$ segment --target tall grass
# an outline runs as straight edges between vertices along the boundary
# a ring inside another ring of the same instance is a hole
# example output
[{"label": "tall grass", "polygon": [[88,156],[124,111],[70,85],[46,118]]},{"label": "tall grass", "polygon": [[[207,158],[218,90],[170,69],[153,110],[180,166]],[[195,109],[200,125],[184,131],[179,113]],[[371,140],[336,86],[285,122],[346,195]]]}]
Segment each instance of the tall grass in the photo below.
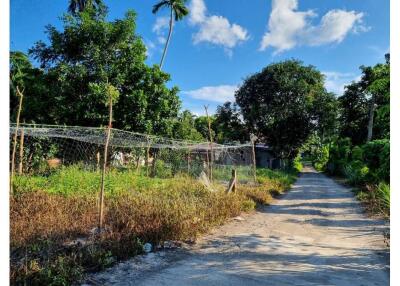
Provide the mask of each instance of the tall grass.
[{"label": "tall grass", "polygon": [[[295,174],[268,170],[257,170],[259,185],[249,185],[239,184],[236,193],[226,194],[223,185],[214,184],[215,191],[210,191],[198,181],[187,176],[180,176],[172,178],[149,178],[132,171],[111,171],[107,174],[105,209],[105,232],[99,236],[90,232],[96,227],[97,217],[97,202],[100,177],[100,173],[83,170],[78,165],[59,169],[47,177],[25,176],[15,177],[15,194],[10,198],[11,278],[12,284],[44,285],[69,285],[81,277],[84,271],[101,269],[120,259],[125,259],[141,252],[143,243],[149,242],[155,245],[162,245],[165,240],[194,240],[200,234],[242,212],[253,210],[257,204],[268,204],[272,198],[271,194],[288,189],[295,178]],[[84,244],[71,243],[80,237]]]}]

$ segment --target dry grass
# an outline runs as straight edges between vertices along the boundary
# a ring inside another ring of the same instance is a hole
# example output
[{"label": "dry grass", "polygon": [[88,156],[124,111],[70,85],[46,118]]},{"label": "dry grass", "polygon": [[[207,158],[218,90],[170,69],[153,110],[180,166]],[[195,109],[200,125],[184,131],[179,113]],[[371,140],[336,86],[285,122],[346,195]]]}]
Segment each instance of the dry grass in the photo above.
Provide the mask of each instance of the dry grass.
[{"label": "dry grass", "polygon": [[[97,217],[95,174],[87,174],[87,185],[81,174],[72,175],[77,171],[67,170],[66,174],[55,174],[54,178],[26,178],[15,181],[21,183],[15,189],[19,190],[10,200],[11,245],[11,284],[48,285],[69,285],[79,278],[85,270],[97,270],[110,265],[117,260],[127,258],[141,252],[143,243],[150,242],[154,245],[162,244],[165,240],[194,240],[200,234],[242,212],[253,210],[256,204],[268,204],[272,198],[271,192],[280,192],[287,188],[289,180],[280,176],[272,177],[260,176],[261,185],[257,186],[239,185],[236,194],[226,194],[221,186],[216,186],[217,192],[211,192],[196,180],[186,177],[162,180],[141,178],[122,173],[120,179],[116,173],[109,180],[109,191],[106,197],[105,219],[106,231],[100,236],[90,234],[90,230],[96,227]],[[79,179],[83,191],[69,191],[65,186],[60,186],[60,177],[69,189],[78,190],[74,177]],[[66,243],[80,237],[84,238],[85,245]]]}]

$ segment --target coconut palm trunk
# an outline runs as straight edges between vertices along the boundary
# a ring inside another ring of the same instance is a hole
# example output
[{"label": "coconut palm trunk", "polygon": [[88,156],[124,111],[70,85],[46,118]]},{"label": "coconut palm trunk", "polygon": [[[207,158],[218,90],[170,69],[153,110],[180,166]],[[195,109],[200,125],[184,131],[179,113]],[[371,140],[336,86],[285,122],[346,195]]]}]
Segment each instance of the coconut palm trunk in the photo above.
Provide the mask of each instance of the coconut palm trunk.
[{"label": "coconut palm trunk", "polygon": [[170,10],[170,14],[169,31],[168,36],[166,41],[162,56],[160,63],[160,69],[162,69],[164,61],[168,48],[172,33],[173,29],[174,22],[173,15],[173,9],[171,6]]}]

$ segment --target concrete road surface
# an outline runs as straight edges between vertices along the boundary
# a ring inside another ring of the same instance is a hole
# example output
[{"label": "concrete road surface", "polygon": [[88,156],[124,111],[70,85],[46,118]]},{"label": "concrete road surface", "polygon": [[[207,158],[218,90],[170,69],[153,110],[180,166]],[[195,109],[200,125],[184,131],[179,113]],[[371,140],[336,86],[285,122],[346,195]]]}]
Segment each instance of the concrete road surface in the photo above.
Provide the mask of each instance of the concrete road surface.
[{"label": "concrete road surface", "polygon": [[372,285],[380,286],[389,285],[389,255],[381,232],[388,227],[383,221],[372,219],[363,214],[361,207],[349,189],[337,184],[331,179],[306,167],[292,189],[269,206],[264,207],[256,212],[242,217],[245,220],[233,220],[225,225],[214,230],[208,235],[200,240],[194,247],[184,250],[161,252],[140,256],[119,264],[104,272],[92,275],[86,284],[97,285],[204,285],[208,286],[217,285],[272,285],[276,286],[293,285],[339,285],[343,286]]}]

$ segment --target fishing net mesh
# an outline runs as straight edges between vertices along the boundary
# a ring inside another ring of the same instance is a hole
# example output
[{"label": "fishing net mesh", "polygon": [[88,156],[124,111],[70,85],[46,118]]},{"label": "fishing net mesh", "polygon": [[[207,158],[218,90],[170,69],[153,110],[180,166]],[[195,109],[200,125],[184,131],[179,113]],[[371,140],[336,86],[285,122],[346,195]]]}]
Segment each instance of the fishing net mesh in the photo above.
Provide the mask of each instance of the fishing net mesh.
[{"label": "fishing net mesh", "polygon": [[[226,145],[213,143],[171,139],[157,136],[111,129],[107,162],[107,168],[123,172],[128,170],[137,172],[145,176],[160,178],[169,178],[179,175],[186,174],[197,178],[205,175],[211,180],[229,182],[232,169],[236,169],[238,182],[252,182],[254,177],[253,168],[253,156],[251,143]],[[17,129],[13,123],[10,127],[10,140],[17,133],[17,141],[15,170],[17,174],[32,175],[45,174],[67,166],[76,165],[87,170],[98,171],[102,168],[104,157],[104,151],[107,134],[107,128],[37,125],[23,124]]]}]

